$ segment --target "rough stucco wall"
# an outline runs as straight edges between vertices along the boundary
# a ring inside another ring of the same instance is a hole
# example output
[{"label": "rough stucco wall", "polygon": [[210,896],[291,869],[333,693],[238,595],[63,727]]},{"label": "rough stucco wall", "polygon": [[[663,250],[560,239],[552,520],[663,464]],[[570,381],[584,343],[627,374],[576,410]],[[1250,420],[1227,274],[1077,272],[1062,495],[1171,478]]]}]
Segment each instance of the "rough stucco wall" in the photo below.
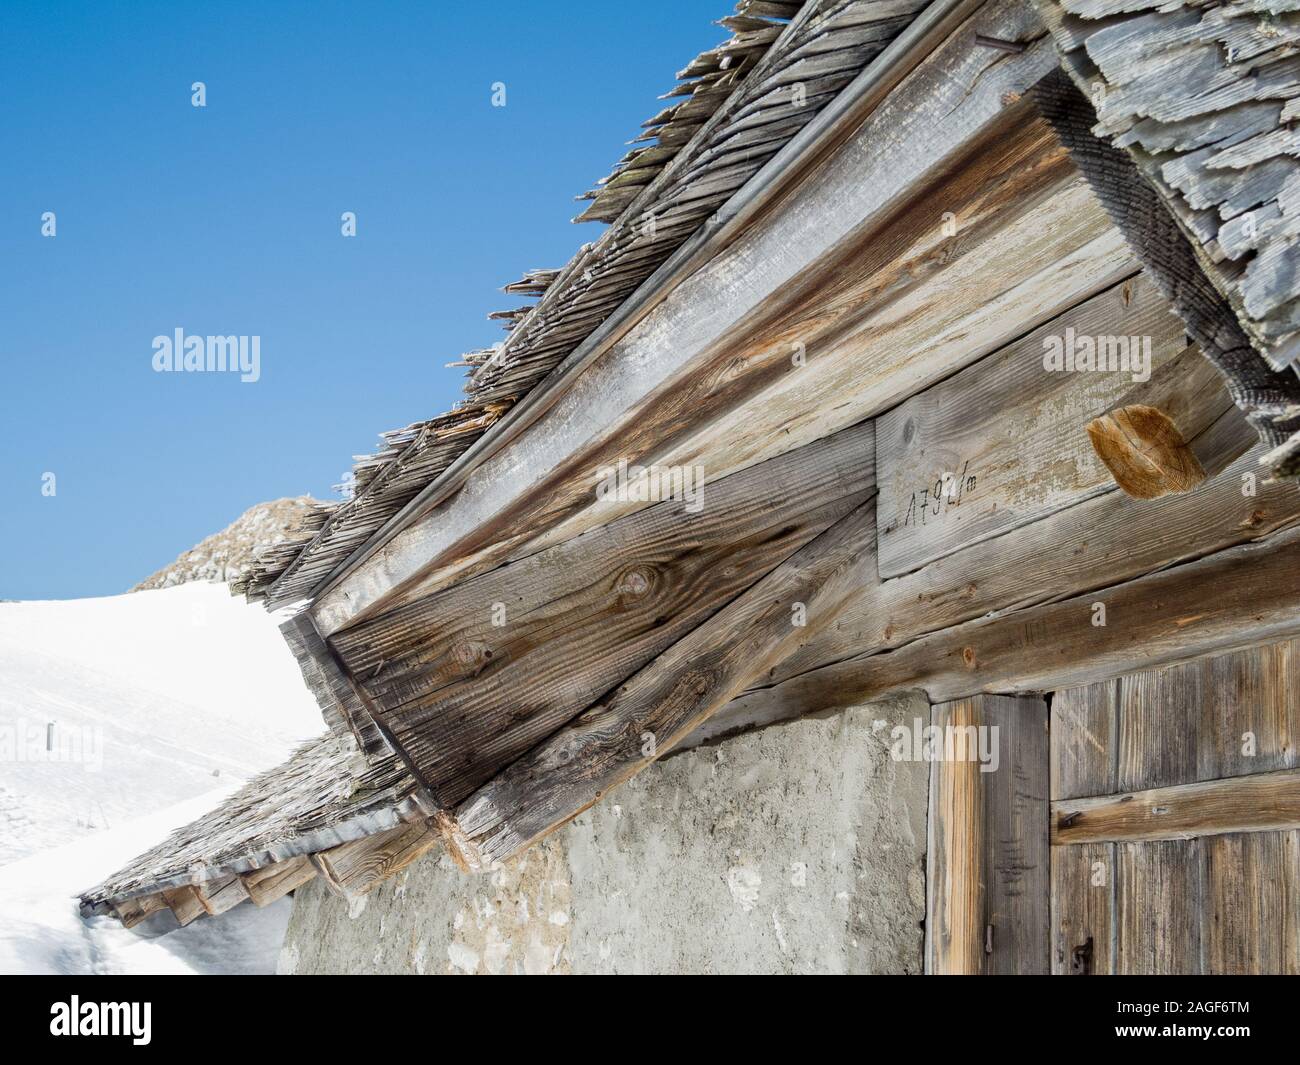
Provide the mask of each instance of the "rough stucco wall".
[{"label": "rough stucco wall", "polygon": [[930,715],[925,698],[911,693],[828,717],[801,719],[667,758],[504,868],[476,878],[459,872],[442,853],[431,854],[350,906],[314,882],[298,892],[280,963],[282,973],[764,973],[919,972],[921,968],[927,765],[889,758],[890,727]]}]

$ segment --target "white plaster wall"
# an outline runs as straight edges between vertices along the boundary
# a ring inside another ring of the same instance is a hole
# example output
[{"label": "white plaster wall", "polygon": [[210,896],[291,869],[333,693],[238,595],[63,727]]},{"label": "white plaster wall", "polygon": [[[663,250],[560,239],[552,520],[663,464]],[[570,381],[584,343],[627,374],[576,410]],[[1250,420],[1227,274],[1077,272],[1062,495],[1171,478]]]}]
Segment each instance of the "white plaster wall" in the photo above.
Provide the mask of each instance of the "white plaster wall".
[{"label": "white plaster wall", "polygon": [[927,770],[925,763],[895,761],[889,757],[889,728],[930,714],[924,697],[912,693],[831,716],[778,725],[663,760],[508,866],[483,876],[466,876],[441,853],[431,854],[350,907],[314,882],[298,892],[280,963],[281,973],[824,973],[917,972],[921,970]]}]

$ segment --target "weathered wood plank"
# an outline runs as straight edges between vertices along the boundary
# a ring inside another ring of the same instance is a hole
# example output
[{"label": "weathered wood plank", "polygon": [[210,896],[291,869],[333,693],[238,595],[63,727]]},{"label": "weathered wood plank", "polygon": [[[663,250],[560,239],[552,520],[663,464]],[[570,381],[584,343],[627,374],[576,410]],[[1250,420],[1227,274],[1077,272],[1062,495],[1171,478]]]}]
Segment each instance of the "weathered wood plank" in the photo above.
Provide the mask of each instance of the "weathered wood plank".
[{"label": "weathered wood plank", "polygon": [[168,908],[166,900],[160,892],[121,900],[113,904],[113,911],[125,928],[133,928],[153,914]]},{"label": "weathered wood plank", "polygon": [[1118,844],[1116,903],[1116,973],[1128,975],[1165,975],[1198,974],[1203,971],[1201,955],[1203,858],[1202,840],[1174,840]]},{"label": "weathered wood plank", "polygon": [[[884,654],[868,654],[812,670],[769,688],[750,691],[733,702],[714,726],[713,735],[824,710],[857,705],[895,689],[921,688],[939,702],[983,692],[1047,692],[1268,641],[1300,636],[1300,533],[1292,529],[1251,544],[1243,544],[1202,559],[1082,596],[956,625]],[[1106,606],[1106,625],[1093,625],[1098,602]]]},{"label": "weathered wood plank", "polygon": [[[1021,608],[1143,576],[1168,566],[1266,535],[1300,520],[1300,494],[1292,484],[1258,481],[1260,447],[1193,492],[1138,504],[1116,489],[1011,532],[944,557],[912,573],[866,588],[833,628],[817,635],[806,647],[770,672],[763,680],[764,688],[829,663],[856,656],[868,650],[897,648],[921,636],[992,613]],[[1254,433],[1235,411],[1219,421],[1207,436],[1221,437],[1224,447],[1235,447],[1240,440],[1255,440]],[[1249,479],[1252,495],[1244,490]]]},{"label": "weathered wood plank", "polygon": [[1205,971],[1215,975],[1283,974],[1289,967],[1285,952],[1286,906],[1298,885],[1288,881],[1286,832],[1217,835],[1203,840],[1206,863],[1204,930]]},{"label": "weathered wood plank", "polygon": [[198,898],[205,911],[211,916],[218,916],[238,905],[250,897],[249,892],[239,875],[232,875],[216,880],[206,882],[196,886]]},{"label": "weathered wood plank", "polygon": [[401,871],[437,845],[439,837],[422,821],[347,843],[312,855],[311,862],[330,892],[345,898],[353,898],[366,894],[385,879]]},{"label": "weathered wood plank", "polygon": [[268,905],[313,879],[317,871],[306,854],[242,873],[241,878],[254,905],[260,908]]},{"label": "weathered wood plank", "polygon": [[[985,837],[985,790],[981,784],[978,760],[963,760],[950,763],[931,763],[927,854],[926,970],[929,974],[977,974],[983,972],[986,928]],[[932,724],[944,727],[966,728],[978,723],[974,699],[932,707]]]},{"label": "weathered wood plank", "polygon": [[1048,730],[1046,704],[1039,698],[984,695],[933,706],[931,724],[942,738],[943,758],[932,762],[927,878],[926,967],[930,973],[1003,974],[1047,973],[1049,966]]},{"label": "weathered wood plank", "polygon": [[[937,235],[935,183],[959,181],[972,145],[995,133],[990,158],[1021,138],[1044,135],[1019,97],[1057,63],[1045,36],[1016,56],[970,47],[970,33],[954,35],[901,83],[840,149],[808,170],[806,184],[684,281],[554,399],[546,416],[519,432],[508,446],[476,465],[474,483],[435,508],[436,518],[406,526],[323,594],[314,608],[321,633],[333,634],[396,593],[427,594],[435,585],[517,551],[540,530],[590,508],[577,487],[593,467],[620,455],[634,460],[679,443],[685,413],[731,453],[732,439],[721,431],[720,413],[748,422],[741,464],[762,457],[751,444],[787,432],[782,422],[748,418],[742,413],[747,395],[790,370],[794,342],[805,343],[813,363],[821,332],[852,332],[856,298],[831,308],[822,300],[819,333],[768,333],[765,345],[747,350],[739,330],[767,326],[814,293],[818,262],[847,261],[864,249],[897,261],[891,246],[922,250],[916,265],[936,274],[967,258],[993,232],[1006,233],[1008,216],[1029,227],[1032,212],[1060,211],[1063,156],[1015,153],[1014,163],[1037,192],[1005,194],[1006,180],[991,182],[981,195],[1002,200],[1006,215],[945,248]],[[973,265],[939,286],[969,297],[936,324],[945,337],[941,359],[928,363],[929,344],[913,330],[905,339],[915,359],[886,375],[858,359],[865,337],[837,363],[846,377],[852,363],[859,383],[889,380],[861,410],[844,412],[846,425],[911,392],[919,381],[952,372],[951,359],[972,360],[1023,330],[1022,307],[1034,325],[1103,285],[1133,261],[1099,210],[1062,215],[1049,250],[1043,213],[1023,234],[1024,241],[975,287]],[[995,2],[980,10],[971,26],[995,36],[1029,39],[1040,33],[1036,15],[1023,4]],[[922,191],[930,212],[928,231],[880,237],[905,194]],[[897,293],[892,312],[899,324],[927,305],[912,278],[891,270],[886,283]],[[978,346],[957,342],[964,322],[994,301],[999,331],[983,325]],[[802,423],[788,428],[790,446],[825,431]],[[798,390],[822,388],[824,374],[807,373]],[[783,397],[770,408],[791,416],[790,398]],[[1070,291],[1057,302],[1051,298],[1064,279]],[[833,402],[822,416],[840,417]]]},{"label": "weathered wood plank", "polygon": [[[869,654],[811,671],[767,689],[747,693],[727,708],[728,719],[717,723],[720,731],[857,704],[892,690],[921,687],[936,702],[984,692],[1038,692],[1094,682],[1137,670],[1163,666],[1255,643],[1292,638],[1300,631],[1300,531],[1289,529],[1256,543],[1244,544],[1183,565],[1079,597],[973,621],[921,638],[886,654]],[[1094,624],[1097,603],[1105,605],[1105,625]]]},{"label": "weathered wood plank", "polygon": [[316,699],[326,723],[333,729],[351,733],[363,757],[378,757],[389,753],[387,742],[375,723],[347,674],[317,630],[310,614],[304,611],[283,623],[280,630],[298,664],[305,683]]},{"label": "weathered wood plank", "polygon": [[[889,579],[966,546],[998,535],[1113,488],[1113,479],[1082,428],[1132,389],[1134,380],[1176,358],[1187,347],[1181,326],[1152,282],[1139,274],[1063,313],[1014,342],[881,415],[877,429],[877,463],[880,488],[878,523],[881,576]],[[1074,371],[1074,356],[1085,344],[1111,370]],[[1070,362],[1053,371],[1045,367],[1054,347],[1069,350]]]},{"label": "weathered wood plank", "polygon": [[1108,680],[1093,684],[1064,689],[1054,693],[1051,706],[1051,799],[1061,799],[1112,793],[1115,789],[1115,763],[1118,740],[1118,680]]},{"label": "weathered wood plank", "polygon": [[1115,844],[1101,843],[1056,849],[1050,854],[1052,907],[1051,932],[1051,971],[1053,975],[1105,975],[1114,972],[1113,946],[1115,886]]},{"label": "weathered wood plank", "polygon": [[1282,861],[1282,880],[1286,889],[1285,903],[1282,913],[1282,952],[1283,972],[1288,975],[1300,975],[1300,831],[1282,833],[1283,848]]},{"label": "weathered wood plank", "polygon": [[444,807],[454,806],[501,769],[573,718],[867,498],[874,490],[874,432],[867,422],[698,489],[691,501],[669,500],[338,634],[331,641],[377,716]]},{"label": "weathered wood plank", "polygon": [[165,901],[180,925],[184,927],[200,917],[207,915],[208,911],[204,905],[197,888],[192,885],[183,885],[178,887],[164,890],[162,894]]},{"label": "weathered wood plank", "polygon": [[444,822],[449,851],[471,869],[508,858],[599,800],[610,790],[642,770],[815,629],[832,623],[852,590],[863,578],[864,562],[873,566],[874,502],[869,501],[830,528],[637,673],[613,693],[489,781],[457,809],[454,822]]},{"label": "weathered wood plank", "polygon": [[1107,841],[1182,839],[1231,833],[1300,829],[1300,770],[1283,770],[1278,772],[1226,778],[1098,797],[1060,800],[1052,803],[1052,841],[1054,846]]},{"label": "weathered wood plank", "polygon": [[1204,660],[1119,679],[1120,721],[1116,779],[1112,787],[1091,789],[1091,794],[1122,790],[1130,791],[1296,767],[1300,762],[1296,739],[1300,734],[1300,703],[1295,694],[1300,688],[1300,642],[1294,640],[1246,648]]},{"label": "weathered wood plank", "polygon": [[1196,779],[1204,780],[1300,767],[1300,641],[1290,640],[1214,657],[1202,663],[1202,722]]},{"label": "weathered wood plank", "polygon": [[1199,662],[1171,665],[1165,669],[1138,672],[1118,679],[1118,724],[1115,779],[1108,791],[1135,791],[1185,783],[1199,779],[1196,771],[1202,734],[1201,711],[1205,704],[1202,682],[1204,670]]}]

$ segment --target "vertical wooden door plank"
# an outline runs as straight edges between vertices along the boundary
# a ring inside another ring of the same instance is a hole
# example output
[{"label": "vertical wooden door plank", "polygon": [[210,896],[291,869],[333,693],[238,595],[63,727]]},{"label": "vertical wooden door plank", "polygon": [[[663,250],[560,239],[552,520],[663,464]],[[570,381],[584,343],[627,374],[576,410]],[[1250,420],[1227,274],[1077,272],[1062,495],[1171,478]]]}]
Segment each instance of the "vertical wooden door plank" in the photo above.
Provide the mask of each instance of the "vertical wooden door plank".
[{"label": "vertical wooden door plank", "polygon": [[1051,707],[1051,796],[1053,800],[1109,794],[1116,790],[1115,780],[1116,744],[1118,725],[1118,680],[1108,680],[1059,691],[1053,697]]},{"label": "vertical wooden door plank", "polygon": [[1054,848],[1051,853],[1051,970],[1053,975],[1105,975],[1113,972],[1114,962],[1113,948],[1115,881],[1115,845],[1111,843],[1094,843]]},{"label": "vertical wooden door plank", "polygon": [[1284,900],[1282,920],[1282,971],[1288,975],[1300,975],[1300,829],[1281,833]]},{"label": "vertical wooden door plank", "polygon": [[1117,844],[1116,927],[1116,973],[1157,975],[1196,974],[1202,973],[1201,936],[1204,867],[1202,840],[1172,840]]},{"label": "vertical wooden door plank", "polygon": [[1207,973],[1234,975],[1283,973],[1283,925],[1287,896],[1284,862],[1284,832],[1257,832],[1214,836],[1203,838],[1206,866],[1206,893],[1203,932]]},{"label": "vertical wooden door plank", "polygon": [[1198,754],[1201,745],[1203,694],[1203,670],[1200,661],[1125,676],[1119,679],[1119,744],[1117,774],[1114,791],[1127,792],[1192,782],[1198,779]]},{"label": "vertical wooden door plank", "polygon": [[927,970],[936,973],[1046,973],[1049,969],[1049,864],[1048,823],[1049,753],[1046,704],[1037,697],[978,696],[935,706],[932,710],[935,742],[943,747],[945,758],[932,763],[927,903]]},{"label": "vertical wooden door plank", "polygon": [[1293,768],[1300,764],[1300,641],[1287,641],[1216,656],[1202,661],[1205,718],[1201,740],[1198,778],[1206,780]]}]

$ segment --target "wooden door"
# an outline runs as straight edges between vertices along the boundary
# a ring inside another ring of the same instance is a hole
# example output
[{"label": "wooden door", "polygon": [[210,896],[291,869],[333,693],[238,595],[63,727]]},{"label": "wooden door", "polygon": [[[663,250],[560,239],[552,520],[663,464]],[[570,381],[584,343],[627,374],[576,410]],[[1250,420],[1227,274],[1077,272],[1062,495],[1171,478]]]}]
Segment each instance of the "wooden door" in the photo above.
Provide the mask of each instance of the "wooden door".
[{"label": "wooden door", "polygon": [[1050,852],[1051,970],[1059,974],[1118,973],[1300,973],[1300,682],[1300,641],[1289,641],[1057,692],[1052,700],[1050,740],[1051,848]]}]

